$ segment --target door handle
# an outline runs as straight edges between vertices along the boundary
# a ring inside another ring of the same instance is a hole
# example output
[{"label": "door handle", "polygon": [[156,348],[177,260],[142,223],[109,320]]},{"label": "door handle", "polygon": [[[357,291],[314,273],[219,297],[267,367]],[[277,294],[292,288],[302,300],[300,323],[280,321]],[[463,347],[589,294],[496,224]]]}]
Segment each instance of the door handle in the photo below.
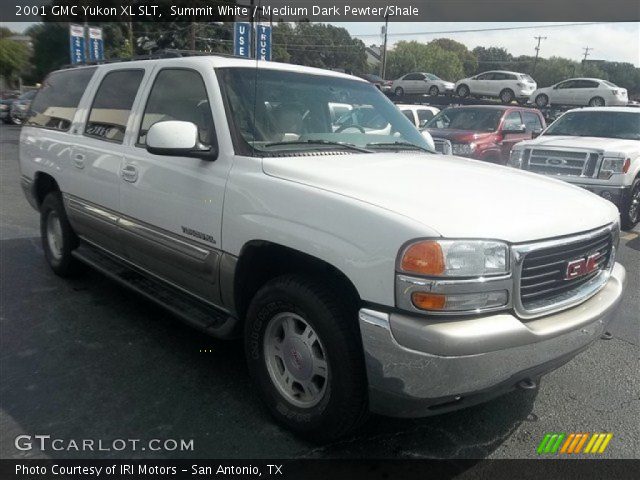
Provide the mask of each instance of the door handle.
[{"label": "door handle", "polygon": [[85,165],[85,156],[82,154],[78,153],[76,154],[75,154],[73,158],[73,162],[76,168],[83,169]]},{"label": "door handle", "polygon": [[122,178],[126,181],[132,183],[136,182],[138,178],[138,171],[136,166],[131,164],[128,164],[123,168],[122,173]]}]

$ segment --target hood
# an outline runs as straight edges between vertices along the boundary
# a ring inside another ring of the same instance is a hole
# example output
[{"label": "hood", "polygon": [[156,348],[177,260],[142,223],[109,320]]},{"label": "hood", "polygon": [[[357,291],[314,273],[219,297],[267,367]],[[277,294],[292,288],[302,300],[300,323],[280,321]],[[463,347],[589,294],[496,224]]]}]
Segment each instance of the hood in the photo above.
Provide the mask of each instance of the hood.
[{"label": "hood", "polygon": [[495,132],[481,132],[469,130],[447,129],[427,128],[426,130],[435,138],[441,138],[460,143],[464,142],[468,143],[486,138],[495,134]]},{"label": "hood", "polygon": [[300,157],[268,157],[263,159],[263,170],[268,175],[329,191],[365,202],[407,217],[450,238],[490,238],[516,242],[523,242],[571,234],[596,228],[615,221],[618,217],[617,209],[613,204],[585,190],[560,181],[532,173],[463,158],[438,155],[390,153],[327,155]]},{"label": "hood", "polygon": [[621,153],[638,152],[640,149],[640,141],[610,138],[596,137],[566,136],[543,135],[532,140],[528,140],[519,144],[519,146],[530,147],[542,147],[571,148],[582,149],[604,153]]}]

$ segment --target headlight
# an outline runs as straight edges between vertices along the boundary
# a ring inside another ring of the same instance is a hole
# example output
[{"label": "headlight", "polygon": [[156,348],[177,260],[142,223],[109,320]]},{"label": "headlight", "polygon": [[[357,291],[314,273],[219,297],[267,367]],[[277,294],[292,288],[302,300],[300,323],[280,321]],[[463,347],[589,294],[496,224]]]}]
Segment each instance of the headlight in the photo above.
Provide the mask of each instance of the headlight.
[{"label": "headlight", "polygon": [[605,157],[602,162],[599,173],[598,178],[603,179],[608,179],[614,174],[627,173],[630,167],[630,159],[616,158],[609,158]]},{"label": "headlight", "polygon": [[476,145],[473,143],[465,144],[453,143],[452,146],[452,153],[455,155],[472,155],[475,150]]},{"label": "headlight", "polygon": [[400,259],[400,270],[407,273],[437,277],[479,277],[504,274],[508,273],[508,248],[506,244],[498,241],[470,240],[424,240],[412,244],[405,248]]},{"label": "headlight", "polygon": [[513,167],[516,168],[522,168],[522,164],[524,156],[524,150],[522,149],[513,149],[510,154],[510,159],[509,157],[508,165]]}]

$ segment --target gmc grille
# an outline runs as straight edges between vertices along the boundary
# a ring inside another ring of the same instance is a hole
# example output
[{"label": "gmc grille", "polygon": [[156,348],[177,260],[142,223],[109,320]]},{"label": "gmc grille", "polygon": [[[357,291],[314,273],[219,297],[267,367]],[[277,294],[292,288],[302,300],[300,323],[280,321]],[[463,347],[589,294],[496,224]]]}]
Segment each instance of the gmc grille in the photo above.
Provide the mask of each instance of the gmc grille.
[{"label": "gmc grille", "polygon": [[525,158],[528,158],[525,164],[525,169],[538,173],[548,175],[561,175],[591,177],[596,176],[599,157],[598,153],[593,152],[575,151],[571,151],[548,149],[532,149],[526,152]]},{"label": "gmc grille", "polygon": [[[613,238],[611,232],[605,232],[595,237],[576,242],[569,242],[560,246],[556,246],[530,252],[524,258],[520,278],[520,298],[522,306],[528,310],[547,306],[561,301],[573,295],[579,287],[596,278],[609,264],[611,258],[613,243]],[[574,262],[593,256],[593,270],[584,272],[572,278],[567,279],[567,272],[569,264]]]}]

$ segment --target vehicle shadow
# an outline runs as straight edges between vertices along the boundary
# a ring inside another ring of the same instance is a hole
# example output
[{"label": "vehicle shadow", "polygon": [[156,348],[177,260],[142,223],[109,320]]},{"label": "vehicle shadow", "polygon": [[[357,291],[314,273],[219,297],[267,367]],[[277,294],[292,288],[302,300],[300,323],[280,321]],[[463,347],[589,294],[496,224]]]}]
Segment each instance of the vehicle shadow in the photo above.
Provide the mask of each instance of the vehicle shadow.
[{"label": "vehicle shadow", "polygon": [[[321,446],[300,440],[274,423],[258,398],[245,366],[241,341],[217,341],[178,322],[170,314],[91,270],[76,279],[66,280],[56,277],[44,262],[38,238],[21,238],[1,241],[0,301],[1,306],[0,371],[0,406],[3,418],[0,458],[226,458],[485,458],[498,448],[522,422],[537,420],[531,413],[535,393],[518,391],[480,406],[425,419],[405,420],[374,416],[352,437]],[[37,449],[19,450],[14,443],[16,435],[46,435],[63,440],[64,447],[72,440],[94,439],[93,451]],[[149,439],[193,440],[193,450],[151,451],[144,446]],[[137,449],[113,450],[114,439],[141,439]],[[102,440],[102,452],[98,448],[98,440]]]}]

